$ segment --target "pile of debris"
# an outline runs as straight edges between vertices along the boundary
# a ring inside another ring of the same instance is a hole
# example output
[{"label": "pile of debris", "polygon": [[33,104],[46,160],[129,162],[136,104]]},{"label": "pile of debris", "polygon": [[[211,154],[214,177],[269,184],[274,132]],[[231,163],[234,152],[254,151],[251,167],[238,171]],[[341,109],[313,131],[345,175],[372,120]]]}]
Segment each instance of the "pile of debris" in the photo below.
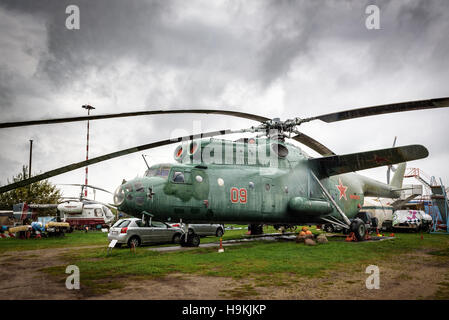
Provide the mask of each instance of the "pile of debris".
[{"label": "pile of debris", "polygon": [[18,238],[23,239],[38,238],[56,236],[62,236],[70,230],[70,224],[65,222],[54,222],[52,221],[43,226],[41,222],[32,222],[29,226],[29,224],[6,228],[2,227],[0,237],[3,238]]},{"label": "pile of debris", "polygon": [[310,230],[309,231],[307,227],[303,227],[301,231],[298,235],[296,239],[297,244],[298,243],[303,243],[306,245],[314,246],[318,243],[323,244],[329,242],[324,234],[320,234],[316,236],[314,236]]}]

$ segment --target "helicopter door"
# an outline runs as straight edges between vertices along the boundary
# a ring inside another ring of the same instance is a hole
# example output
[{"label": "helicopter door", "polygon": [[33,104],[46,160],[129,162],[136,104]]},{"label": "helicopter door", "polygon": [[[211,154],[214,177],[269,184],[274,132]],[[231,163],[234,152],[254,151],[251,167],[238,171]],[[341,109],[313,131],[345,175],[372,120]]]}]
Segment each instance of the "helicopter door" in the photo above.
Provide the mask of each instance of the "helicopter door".
[{"label": "helicopter door", "polygon": [[276,189],[271,178],[267,178],[263,177],[262,180],[261,190],[262,196],[262,210],[261,210],[263,214],[271,213],[276,210],[275,209],[275,199]]}]

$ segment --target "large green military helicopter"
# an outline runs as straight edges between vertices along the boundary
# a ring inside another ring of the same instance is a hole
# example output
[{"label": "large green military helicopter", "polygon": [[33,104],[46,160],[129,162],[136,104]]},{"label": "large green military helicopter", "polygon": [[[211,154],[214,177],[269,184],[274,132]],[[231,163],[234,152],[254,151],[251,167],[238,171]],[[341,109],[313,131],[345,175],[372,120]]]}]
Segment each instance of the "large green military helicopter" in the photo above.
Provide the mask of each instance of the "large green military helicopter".
[{"label": "large green military helicopter", "polygon": [[[328,123],[361,117],[398,112],[445,107],[449,107],[449,98],[439,98],[354,109],[307,118],[298,118],[282,121],[277,118],[271,119],[253,114],[224,110],[202,109],[167,110],[146,111],[79,117],[0,123],[0,128],[147,115],[184,113],[228,115],[258,121],[260,125],[240,130],[221,130],[159,141],[115,152],[59,168],[24,180],[0,187],[0,193],[90,165],[128,154],[180,142],[173,153],[177,164],[160,164],[149,167],[144,176],[124,183],[117,188],[114,195],[114,202],[119,210],[138,217],[147,217],[159,221],[181,221],[185,223],[203,223],[207,222],[286,225],[334,223],[354,233],[358,240],[363,240],[366,232],[364,221],[355,217],[362,207],[365,196],[396,198],[400,196],[405,168],[405,162],[428,157],[428,150],[422,145],[413,145],[342,155],[338,155],[314,139],[298,131],[297,126],[313,120],[320,120]],[[389,185],[354,173],[360,170],[400,163]],[[255,133],[259,136],[231,141],[213,138],[214,136],[247,132]],[[289,138],[298,141],[319,153],[323,157],[313,158],[295,145],[288,142]],[[194,234],[188,234],[181,243],[185,245],[199,245],[199,237]]]}]

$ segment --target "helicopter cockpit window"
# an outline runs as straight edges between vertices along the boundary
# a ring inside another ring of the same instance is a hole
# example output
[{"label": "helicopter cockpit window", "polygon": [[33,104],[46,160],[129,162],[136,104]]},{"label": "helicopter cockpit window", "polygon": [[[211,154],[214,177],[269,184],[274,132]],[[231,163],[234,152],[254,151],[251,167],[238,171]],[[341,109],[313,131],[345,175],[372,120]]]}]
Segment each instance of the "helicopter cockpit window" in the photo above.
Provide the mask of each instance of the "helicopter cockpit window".
[{"label": "helicopter cockpit window", "polygon": [[144,192],[144,187],[142,183],[140,182],[138,182],[134,184],[135,191],[138,192]]},{"label": "helicopter cockpit window", "polygon": [[104,214],[102,214],[102,210],[99,208],[95,208],[94,211],[96,217],[100,217]]},{"label": "helicopter cockpit window", "polygon": [[168,177],[170,171],[170,167],[164,166],[165,167],[161,167],[151,168],[146,171],[145,174],[146,177],[157,177],[155,176],[166,178]]},{"label": "helicopter cockpit window", "polygon": [[192,184],[192,175],[190,171],[191,170],[174,169],[171,174],[170,179],[173,183]]},{"label": "helicopter cockpit window", "polygon": [[127,192],[133,192],[133,188],[131,184],[128,184],[124,186],[124,190]]},{"label": "helicopter cockpit window", "polygon": [[183,172],[177,171],[175,171],[173,175],[172,181],[176,183],[184,183],[185,181]]}]

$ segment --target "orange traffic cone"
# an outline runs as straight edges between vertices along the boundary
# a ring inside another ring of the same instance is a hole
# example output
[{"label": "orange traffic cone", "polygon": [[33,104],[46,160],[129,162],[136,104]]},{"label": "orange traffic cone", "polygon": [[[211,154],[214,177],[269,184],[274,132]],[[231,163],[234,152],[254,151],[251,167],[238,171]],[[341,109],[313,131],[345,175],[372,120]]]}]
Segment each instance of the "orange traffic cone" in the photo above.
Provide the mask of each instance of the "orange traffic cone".
[{"label": "orange traffic cone", "polygon": [[224,252],[224,249],[222,243],[222,239],[220,236],[220,246],[218,252],[220,253]]},{"label": "orange traffic cone", "polygon": [[131,243],[130,249],[130,253],[131,252],[135,254],[136,252],[136,248],[134,243]]},{"label": "orange traffic cone", "polygon": [[345,241],[349,242],[353,241],[357,241],[357,237],[356,239],[354,232],[352,232],[346,237]]}]

